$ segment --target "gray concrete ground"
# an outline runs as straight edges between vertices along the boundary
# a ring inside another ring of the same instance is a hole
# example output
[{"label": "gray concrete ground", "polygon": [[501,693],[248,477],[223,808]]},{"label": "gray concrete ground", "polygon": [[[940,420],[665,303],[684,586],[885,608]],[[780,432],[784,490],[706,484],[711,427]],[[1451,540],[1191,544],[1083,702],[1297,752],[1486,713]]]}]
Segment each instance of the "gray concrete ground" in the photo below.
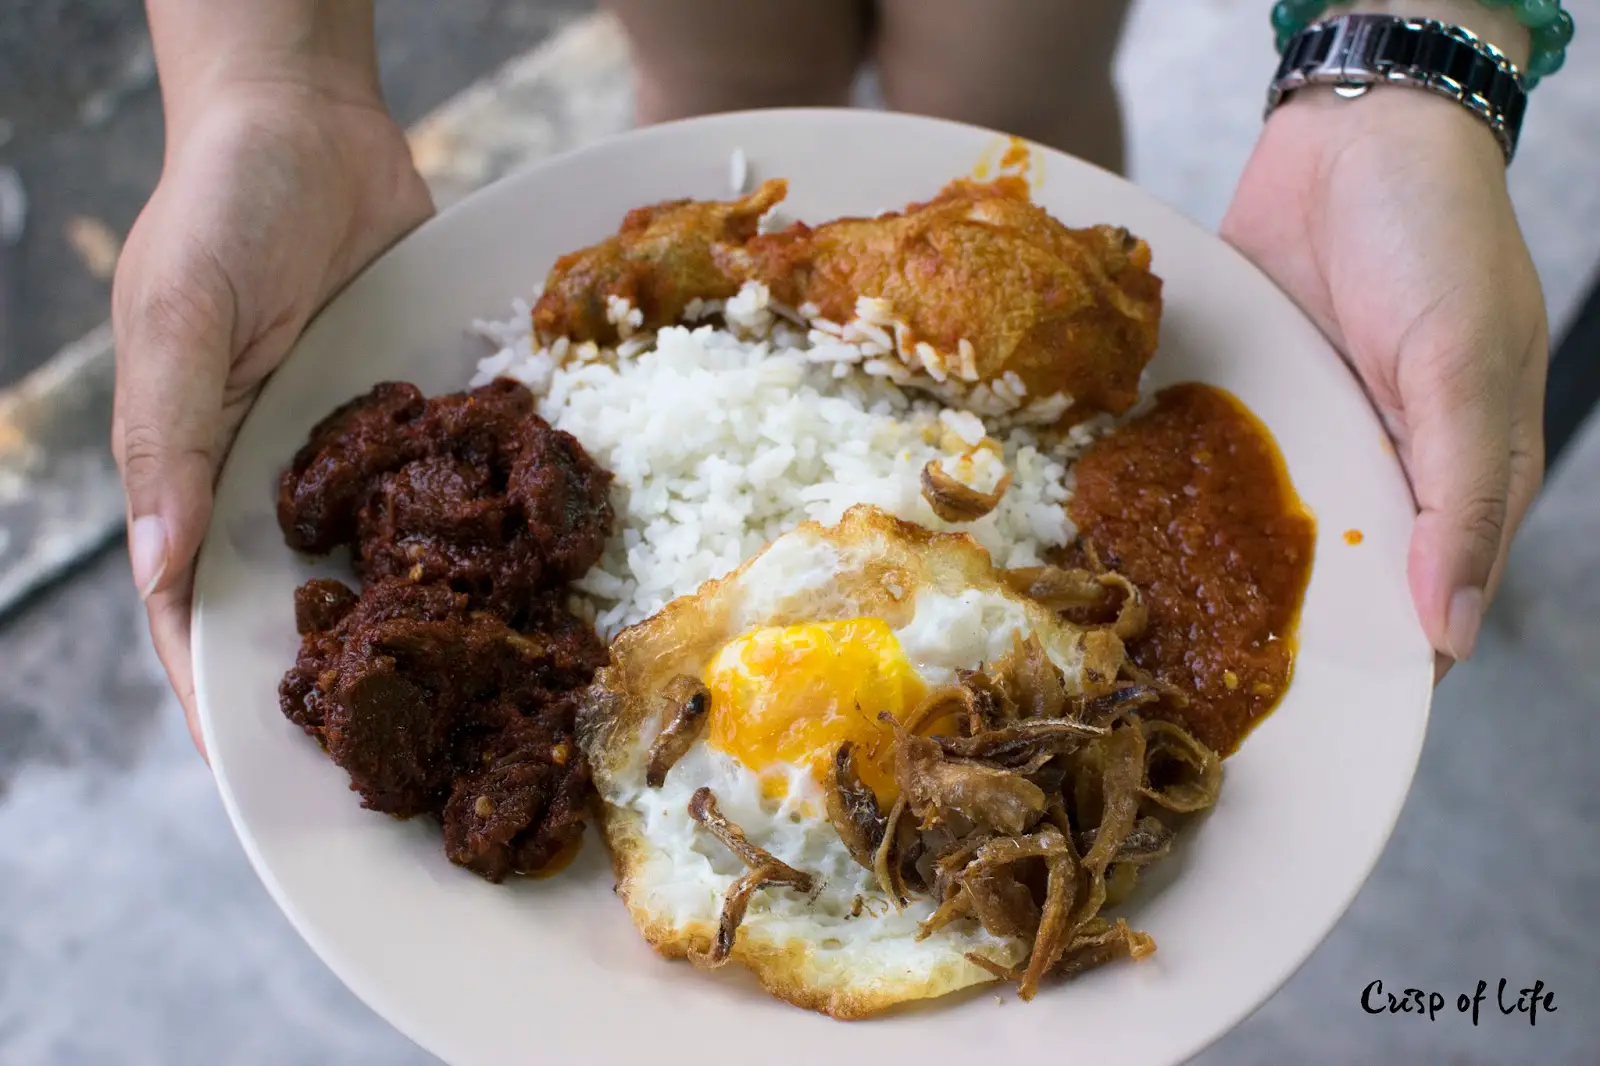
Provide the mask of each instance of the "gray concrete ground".
[{"label": "gray concrete ground", "polygon": [[[121,556],[113,552],[36,601],[0,630],[0,1046],[5,1066],[431,1063],[357,1002],[299,942],[251,874],[160,680]],[[1592,427],[1532,515],[1476,658],[1442,687],[1415,789],[1376,874],[1326,944],[1276,998],[1199,1060],[1205,1066],[1295,1063],[1584,1064],[1600,1061],[1600,864],[1595,711],[1600,704],[1600,427]],[[97,218],[115,241],[157,174],[159,115],[138,58],[142,37],[132,0],[26,0],[0,13],[0,113],[15,131],[0,160],[17,163],[36,190],[38,209],[27,255],[29,363],[104,318],[106,289],[93,270],[95,237],[73,218]],[[1261,38],[1266,0],[1210,0],[1181,7],[1147,0],[1137,8],[1120,74],[1128,98],[1135,178],[1205,223],[1216,223],[1255,129],[1266,52],[1174,80],[1180,57]],[[1557,320],[1569,311],[1600,255],[1600,187],[1573,180],[1600,167],[1600,33],[1539,91],[1512,185]],[[385,75],[397,109],[408,122],[505,58],[532,46],[582,3],[383,1]],[[506,85],[500,109],[543,109],[506,139],[547,151],[620,122],[621,59],[602,28],[589,27],[582,46]],[[1504,977],[1514,990],[1542,979],[1559,1007],[1535,1026],[1491,1010],[1477,1027],[1452,1012],[1436,1021],[1363,1014],[1357,998],[1369,980],[1455,993]],[[480,145],[478,173],[437,173],[442,188],[474,183],[516,163],[517,153]],[[1582,26],[1600,26],[1600,0],[1569,3]]]}]

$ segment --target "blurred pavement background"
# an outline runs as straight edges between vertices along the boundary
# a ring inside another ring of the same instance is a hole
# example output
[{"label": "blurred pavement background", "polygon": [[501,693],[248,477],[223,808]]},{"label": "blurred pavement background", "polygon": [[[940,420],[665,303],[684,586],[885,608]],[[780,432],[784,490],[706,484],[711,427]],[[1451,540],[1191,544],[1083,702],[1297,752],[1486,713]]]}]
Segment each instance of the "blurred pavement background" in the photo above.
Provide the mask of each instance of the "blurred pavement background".
[{"label": "blurred pavement background", "polygon": [[[294,934],[250,872],[153,658],[119,543],[0,624],[0,1060],[6,1066],[265,1066],[433,1063],[342,988]],[[1600,1061],[1600,792],[1595,783],[1600,655],[1600,430],[1591,425],[1532,514],[1476,658],[1442,686],[1415,790],[1377,873],[1327,943],[1276,998],[1197,1061],[1206,1066],[1297,1063],[1592,1064]],[[18,298],[1,386],[103,322],[119,244],[160,172],[160,114],[147,38],[137,0],[13,0],[0,11],[0,166],[14,166],[31,194],[28,233],[0,270]],[[587,0],[384,0],[378,5],[385,89],[442,201],[522,164],[627,124],[626,48]],[[1137,2],[1119,69],[1131,125],[1133,178],[1209,227],[1217,223],[1255,135],[1270,56],[1266,0]],[[1600,259],[1600,0],[1574,0],[1580,32],[1564,72],[1537,90],[1512,184],[1559,334]],[[1535,1026],[1491,1012],[1476,1029],[1461,1017],[1367,1016],[1357,1002],[1368,981],[1456,992],[1504,976],[1514,989],[1543,979],[1559,1007]]]}]

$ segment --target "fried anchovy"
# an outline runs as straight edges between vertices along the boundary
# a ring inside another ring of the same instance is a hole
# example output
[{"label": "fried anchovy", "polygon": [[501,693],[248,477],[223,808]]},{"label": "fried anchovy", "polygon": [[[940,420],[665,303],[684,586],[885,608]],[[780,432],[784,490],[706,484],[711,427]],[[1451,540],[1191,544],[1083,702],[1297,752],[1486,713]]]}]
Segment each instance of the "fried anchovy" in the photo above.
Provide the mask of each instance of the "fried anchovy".
[{"label": "fried anchovy", "polygon": [[690,815],[751,868],[731,885],[725,898],[718,930],[710,952],[693,954],[693,961],[708,967],[717,967],[726,962],[733,948],[738,928],[744,917],[751,896],[760,888],[770,885],[787,886],[805,894],[814,890],[814,878],[809,874],[796,870],[748,840],[741,828],[722,815],[712,790],[702,786],[694,794],[688,806]]},{"label": "fried anchovy", "polygon": [[657,737],[649,751],[646,776],[647,786],[654,788],[661,787],[669,770],[690,748],[707,720],[711,704],[710,692],[697,678],[680,674],[669,682],[661,696],[672,707],[672,716]]},{"label": "fried anchovy", "polygon": [[1005,760],[1025,754],[1031,755],[1036,748],[1068,746],[1079,740],[1090,739],[1104,735],[1107,729],[1072,719],[1060,718],[1027,721],[1014,725],[986,731],[970,737],[934,737],[945,753],[954,757],[993,760]]},{"label": "fried anchovy", "polygon": [[693,961],[706,968],[715,968],[724,964],[731,955],[738,928],[744,918],[750,899],[756,891],[769,885],[789,886],[803,892],[811,892],[812,882],[810,875],[799,872],[780,862],[775,865],[762,866],[748,871],[732,883],[725,897],[717,931],[710,951],[694,954]]},{"label": "fried anchovy", "polygon": [[1013,479],[1008,471],[991,492],[981,492],[960,481],[945,471],[937,459],[926,464],[921,475],[921,493],[935,514],[944,521],[957,524],[975,521],[990,513],[998,505]]},{"label": "fried anchovy", "polygon": [[833,780],[826,794],[826,809],[831,823],[856,862],[869,869],[873,868],[874,855],[882,843],[886,822],[873,791],[861,781],[854,764],[855,744],[846,740],[837,748]]},{"label": "fried anchovy", "polygon": [[880,888],[894,905],[897,911],[902,910],[909,900],[901,877],[899,858],[895,850],[901,822],[909,813],[904,795],[896,799],[886,820],[886,828],[873,860],[873,870]]}]

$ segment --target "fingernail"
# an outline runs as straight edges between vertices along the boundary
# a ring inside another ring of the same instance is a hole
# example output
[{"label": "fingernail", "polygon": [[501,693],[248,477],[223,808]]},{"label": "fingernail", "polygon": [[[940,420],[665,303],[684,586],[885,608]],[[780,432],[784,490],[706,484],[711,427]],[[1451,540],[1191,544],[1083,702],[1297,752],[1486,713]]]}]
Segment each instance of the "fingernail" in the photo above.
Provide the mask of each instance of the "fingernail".
[{"label": "fingernail", "polygon": [[1484,611],[1484,594],[1482,589],[1474,587],[1465,587],[1456,590],[1451,597],[1448,613],[1446,635],[1447,650],[1455,661],[1467,660],[1471,655],[1477,639]]},{"label": "fingernail", "polygon": [[129,529],[129,549],[134,581],[142,600],[147,599],[155,590],[164,575],[167,563],[167,539],[164,521],[158,516],[150,515],[135,519]]}]

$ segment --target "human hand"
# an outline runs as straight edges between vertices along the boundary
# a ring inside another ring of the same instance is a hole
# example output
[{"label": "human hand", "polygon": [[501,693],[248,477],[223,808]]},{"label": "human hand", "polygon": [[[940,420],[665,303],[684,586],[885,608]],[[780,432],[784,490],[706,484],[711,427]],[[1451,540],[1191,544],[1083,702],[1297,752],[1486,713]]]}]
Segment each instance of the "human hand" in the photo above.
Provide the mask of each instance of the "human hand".
[{"label": "human hand", "polygon": [[1504,156],[1485,125],[1457,103],[1411,89],[1381,88],[1358,100],[1340,100],[1328,92],[1304,91],[1270,118],[1239,185],[1221,232],[1281,285],[1315,321],[1355,369],[1387,426],[1408,475],[1419,511],[1409,550],[1409,582],[1420,620],[1438,654],[1436,678],[1473,651],[1485,607],[1498,585],[1512,537],[1538,492],[1543,474],[1542,414],[1549,341],[1543,294],[1506,190]]},{"label": "human hand", "polygon": [[407,143],[375,93],[335,91],[315,80],[287,76],[212,88],[177,122],[169,105],[169,143],[161,181],[133,228],[116,271],[113,299],[118,375],[112,441],[129,500],[129,544],[134,579],[146,603],[153,641],[188,718],[191,735],[202,752],[188,645],[193,560],[209,522],[214,480],[239,424],[264,378],[283,360],[312,314],[369,261],[432,212],[431,199],[410,158]]}]

